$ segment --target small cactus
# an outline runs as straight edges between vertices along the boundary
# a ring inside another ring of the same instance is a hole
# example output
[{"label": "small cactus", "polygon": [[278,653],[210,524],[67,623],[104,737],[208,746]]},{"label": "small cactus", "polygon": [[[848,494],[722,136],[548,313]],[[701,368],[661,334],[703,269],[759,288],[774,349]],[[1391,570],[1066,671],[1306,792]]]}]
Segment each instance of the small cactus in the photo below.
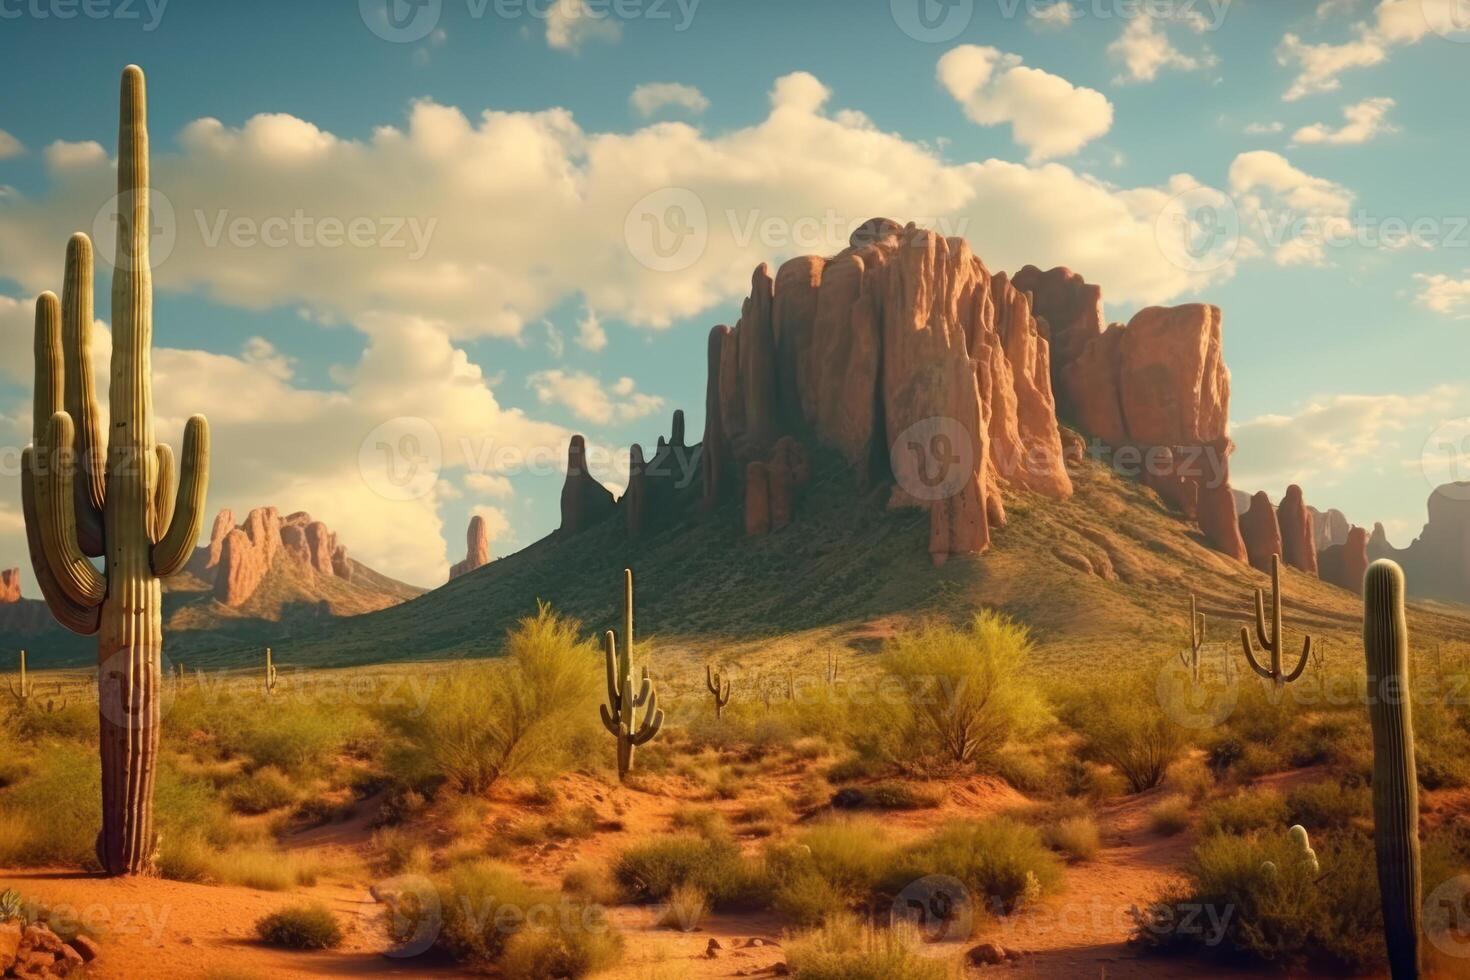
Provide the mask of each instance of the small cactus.
[{"label": "small cactus", "polygon": [[1314,876],[1320,872],[1320,866],[1315,852],[1311,846],[1307,830],[1301,825],[1293,825],[1289,831],[1289,837],[1296,853],[1296,858],[1307,867]]},{"label": "small cactus", "polygon": [[1264,593],[1257,588],[1255,596],[1256,633],[1263,651],[1269,654],[1269,667],[1263,666],[1255,657],[1248,628],[1242,626],[1240,634],[1245,657],[1251,668],[1262,677],[1272,681],[1277,688],[1295,681],[1300,677],[1310,658],[1313,639],[1309,634],[1305,638],[1301,657],[1294,669],[1286,673],[1283,664],[1283,628],[1282,595],[1280,584],[1280,555],[1273,555],[1271,567],[1272,615],[1269,633],[1266,624]]},{"label": "small cactus", "polygon": [[1374,754],[1372,785],[1375,847],[1386,942],[1392,980],[1419,977],[1421,879],[1416,766],[1408,668],[1410,657],[1404,601],[1405,585],[1402,569],[1390,560],[1377,560],[1368,568],[1364,584],[1364,642]]},{"label": "small cactus", "polygon": [[731,695],[731,682],[728,676],[715,673],[707,663],[706,668],[706,678],[707,688],[714,700],[716,719],[722,718],[723,709],[729,703]]},{"label": "small cactus", "polygon": [[827,654],[826,680],[827,686],[835,686],[838,676],[838,653],[834,650],[829,650]]},{"label": "small cactus", "polygon": [[609,630],[605,635],[605,659],[608,701],[600,707],[601,718],[607,731],[617,739],[617,760],[619,780],[624,780],[632,767],[635,748],[647,743],[657,736],[664,722],[664,712],[658,707],[657,696],[645,665],[637,692],[633,692],[632,670],[633,652],[633,575],[631,569],[624,569],[623,645],[620,651],[617,632]]},{"label": "small cactus", "polygon": [[1190,636],[1190,649],[1188,653],[1181,651],[1180,658],[1185,668],[1189,670],[1192,683],[1198,684],[1200,679],[1201,653],[1205,638],[1205,616],[1197,611],[1197,600],[1192,592],[1190,598],[1189,628]]},{"label": "small cactus", "polygon": [[19,682],[18,686],[13,682],[7,682],[11,695],[21,707],[26,707],[34,693],[34,683],[27,680],[27,656],[26,651],[22,649],[19,653]]},{"label": "small cactus", "polygon": [[273,662],[273,654],[271,648],[267,647],[265,651],[265,688],[268,695],[273,695],[277,689],[278,685],[278,672]]}]

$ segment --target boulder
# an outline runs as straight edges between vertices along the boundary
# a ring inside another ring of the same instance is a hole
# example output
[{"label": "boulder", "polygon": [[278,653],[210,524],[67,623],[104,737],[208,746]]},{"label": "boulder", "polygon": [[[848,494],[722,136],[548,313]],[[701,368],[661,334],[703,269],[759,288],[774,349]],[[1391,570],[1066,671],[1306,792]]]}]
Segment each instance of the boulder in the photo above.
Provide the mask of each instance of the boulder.
[{"label": "boulder", "polygon": [[1343,543],[1328,546],[1318,554],[1319,575],[1322,580],[1348,590],[1355,594],[1361,594],[1365,575],[1369,563],[1368,548],[1368,532],[1363,528],[1354,526],[1350,528]]},{"label": "boulder", "polygon": [[19,603],[21,599],[21,574],[19,568],[0,570],[0,604],[12,604]]},{"label": "boulder", "polygon": [[1264,490],[1253,495],[1250,509],[1239,518],[1241,536],[1251,565],[1262,572],[1270,574],[1273,555],[1280,555],[1282,551],[1282,536],[1275,510]]},{"label": "boulder", "polygon": [[20,949],[22,938],[22,927],[19,921],[7,921],[0,924],[0,975],[4,975],[14,964]]},{"label": "boulder", "polygon": [[587,464],[585,439],[580,435],[574,435],[569,444],[567,473],[561,495],[561,522],[559,533],[564,536],[572,536],[612,516],[616,510],[616,504],[612,493],[592,476]]},{"label": "boulder", "polygon": [[1303,491],[1299,485],[1292,484],[1288,488],[1278,508],[1277,516],[1282,542],[1281,558],[1285,564],[1314,575],[1319,573],[1313,519],[1304,501]]},{"label": "boulder", "polygon": [[478,514],[472,516],[469,522],[466,535],[467,549],[465,559],[453,565],[450,571],[450,580],[466,575],[488,564],[490,560],[490,553],[488,529],[484,518]]}]

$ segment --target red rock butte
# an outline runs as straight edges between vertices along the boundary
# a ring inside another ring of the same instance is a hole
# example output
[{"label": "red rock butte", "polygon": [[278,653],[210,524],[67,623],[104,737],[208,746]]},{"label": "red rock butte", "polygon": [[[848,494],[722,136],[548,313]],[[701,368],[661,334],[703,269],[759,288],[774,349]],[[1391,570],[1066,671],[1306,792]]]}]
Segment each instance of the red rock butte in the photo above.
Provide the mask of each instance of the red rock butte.
[{"label": "red rock butte", "polygon": [[352,579],[353,569],[345,548],[327,526],[303,511],[282,518],[274,506],[251,509],[243,525],[235,526],[233,513],[227,509],[220,511],[214,522],[209,544],[197,553],[188,568],[204,581],[213,581],[215,599],[225,606],[239,608],[254,594],[279,555],[316,574],[348,580]]},{"label": "red rock butte", "polygon": [[[846,250],[832,257],[805,256],[788,261],[773,274],[766,264],[756,268],[736,326],[715,326],[709,336],[705,428],[700,461],[706,508],[739,491],[749,534],[773,533],[791,520],[812,442],[840,453],[862,486],[889,485],[888,506],[926,508],[930,516],[929,550],[935,562],[984,552],[1005,518],[1004,493],[1021,490],[1060,500],[1073,493],[1067,463],[1085,455],[1086,443],[1062,425],[1063,418],[1107,448],[1150,461],[1133,472],[1189,520],[1197,522],[1211,547],[1244,561],[1247,553],[1237,526],[1228,477],[1229,374],[1223,359],[1220,310],[1203,304],[1143,309],[1126,325],[1104,323],[1101,290],[1067,269],[1024,268],[1013,277],[990,270],[965,241],[878,217],[856,229]],[[586,471],[581,438],[570,449],[561,534],[574,533],[614,511],[614,500]],[[627,506],[630,534],[639,534],[649,511],[649,465],[634,446]],[[942,471],[944,492],[929,492]]]}]

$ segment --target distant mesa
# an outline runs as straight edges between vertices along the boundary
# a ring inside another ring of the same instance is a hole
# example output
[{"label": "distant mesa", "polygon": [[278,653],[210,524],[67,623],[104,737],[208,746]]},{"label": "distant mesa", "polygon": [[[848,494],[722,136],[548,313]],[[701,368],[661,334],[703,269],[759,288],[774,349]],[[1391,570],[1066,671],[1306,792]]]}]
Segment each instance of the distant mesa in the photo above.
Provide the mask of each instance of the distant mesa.
[{"label": "distant mesa", "polygon": [[485,566],[491,560],[487,525],[483,517],[475,514],[470,520],[467,531],[467,551],[466,558],[452,566],[449,577],[451,581]]},{"label": "distant mesa", "polygon": [[1320,578],[1355,593],[1362,593],[1363,582],[1369,562],[1368,551],[1368,532],[1362,527],[1353,526],[1348,531],[1342,543],[1329,545],[1318,554]]},{"label": "distant mesa", "polygon": [[1454,482],[1437,487],[1428,498],[1428,521],[1417,538],[1406,549],[1395,548],[1389,541],[1382,525],[1376,524],[1366,550],[1369,559],[1389,558],[1399,563],[1413,592],[1424,597],[1470,604],[1470,482]]}]

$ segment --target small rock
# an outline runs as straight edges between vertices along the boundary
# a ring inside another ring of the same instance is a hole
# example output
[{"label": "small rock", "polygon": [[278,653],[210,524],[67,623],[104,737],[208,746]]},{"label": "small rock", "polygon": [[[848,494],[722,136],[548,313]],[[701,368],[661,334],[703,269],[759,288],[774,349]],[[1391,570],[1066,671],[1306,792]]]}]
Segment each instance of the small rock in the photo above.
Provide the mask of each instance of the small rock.
[{"label": "small rock", "polygon": [[719,942],[715,938],[710,938],[706,947],[704,954],[705,958],[712,959],[717,958],[719,952],[722,948]]},{"label": "small rock", "polygon": [[70,944],[63,943],[57,961],[59,965],[64,965],[68,972],[83,965],[86,961],[79,951]]},{"label": "small rock", "polygon": [[[101,947],[93,938],[83,935],[78,935],[72,941],[70,945],[79,953],[84,962],[90,963],[101,955]],[[185,937],[185,942],[191,941],[191,937]]]},{"label": "small rock", "polygon": [[790,974],[790,968],[788,964],[783,961],[772,966],[770,971],[772,975],[779,976],[786,976]]},{"label": "small rock", "polygon": [[14,964],[21,945],[22,935],[21,925],[17,922],[0,923],[0,974],[2,974]]},{"label": "small rock", "polygon": [[986,942],[978,945],[970,950],[968,954],[968,959],[971,964],[979,966],[992,965],[998,965],[1006,960],[1006,950],[998,944]]}]

